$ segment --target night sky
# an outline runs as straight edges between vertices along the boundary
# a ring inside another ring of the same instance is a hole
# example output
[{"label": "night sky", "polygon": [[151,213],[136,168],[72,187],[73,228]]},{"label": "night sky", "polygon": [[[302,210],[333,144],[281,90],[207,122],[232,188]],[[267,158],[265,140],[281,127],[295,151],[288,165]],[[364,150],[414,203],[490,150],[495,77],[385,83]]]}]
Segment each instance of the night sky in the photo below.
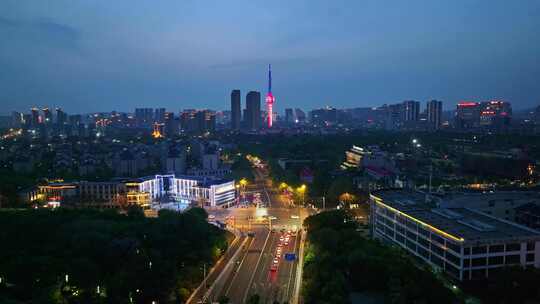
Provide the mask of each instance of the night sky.
[{"label": "night sky", "polygon": [[119,0],[95,1],[51,0],[41,1],[1,0],[0,7],[0,100],[4,114],[14,110],[26,111],[32,106],[62,106],[69,112],[132,111],[136,107],[165,107],[176,112],[184,108],[228,109],[230,89],[242,89],[242,105],[248,90],[259,90],[266,94],[266,68],[270,62],[273,67],[273,89],[278,112],[292,106],[308,109],[329,105],[340,107],[374,106],[410,99],[422,101],[433,98],[443,100],[447,109],[460,100],[502,99],[513,103],[514,109],[540,105],[540,1],[476,0],[370,1],[362,0],[338,1],[295,0],[279,1],[211,1],[195,0],[147,1]]}]

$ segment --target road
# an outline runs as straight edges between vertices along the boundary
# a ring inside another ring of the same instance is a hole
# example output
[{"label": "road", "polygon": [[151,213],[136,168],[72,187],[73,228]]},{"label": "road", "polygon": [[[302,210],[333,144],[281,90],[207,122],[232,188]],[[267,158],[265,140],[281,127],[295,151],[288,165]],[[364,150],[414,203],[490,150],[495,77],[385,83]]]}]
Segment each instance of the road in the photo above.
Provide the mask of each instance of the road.
[{"label": "road", "polygon": [[[300,272],[299,265],[299,250],[304,239],[302,228],[303,219],[312,212],[305,208],[291,206],[289,201],[271,186],[265,170],[255,169],[256,181],[247,186],[245,190],[259,195],[260,201],[259,207],[234,207],[226,209],[209,210],[209,214],[216,220],[226,223],[228,227],[236,229],[243,235],[250,235],[237,250],[235,258],[228,261],[228,267],[224,267],[220,278],[213,283],[212,295],[207,299],[218,299],[221,295],[230,298],[230,303],[235,304],[245,303],[250,296],[257,294],[260,298],[260,303],[286,302],[291,303],[298,303],[298,296],[302,278],[297,277]],[[273,271],[271,269],[277,248],[280,244],[280,237],[289,230],[297,232],[291,235],[288,244],[282,243],[282,255],[279,259],[277,270]],[[285,259],[285,253],[293,254],[297,257],[290,262]]]},{"label": "road", "polygon": [[231,245],[229,249],[225,254],[216,264],[212,269],[208,269],[208,274],[203,282],[193,293],[186,303],[197,303],[204,300],[208,299],[212,300],[214,297],[214,293],[207,287],[214,287],[214,285],[219,278],[229,266],[231,261],[235,260],[235,255],[238,251],[245,243],[249,241],[246,236],[237,237]]}]

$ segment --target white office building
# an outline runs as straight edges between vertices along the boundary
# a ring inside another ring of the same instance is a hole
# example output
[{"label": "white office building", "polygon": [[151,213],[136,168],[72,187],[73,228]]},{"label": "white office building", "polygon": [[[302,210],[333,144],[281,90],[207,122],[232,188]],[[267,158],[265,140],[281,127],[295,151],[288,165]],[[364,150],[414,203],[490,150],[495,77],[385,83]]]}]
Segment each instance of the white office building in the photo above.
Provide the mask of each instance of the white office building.
[{"label": "white office building", "polygon": [[515,265],[540,268],[540,232],[500,218],[475,210],[467,208],[441,208],[435,203],[430,202],[423,193],[400,190],[383,190],[373,193],[370,197],[371,206],[370,223],[373,237],[398,246],[429,264],[434,268],[444,271],[452,277],[460,281],[485,278],[505,266]]},{"label": "white office building", "polygon": [[169,175],[158,175],[141,178],[131,183],[138,186],[138,192],[145,193],[149,193],[152,201],[160,201],[160,199],[169,199],[175,202],[181,202],[187,204],[195,203],[196,204],[201,204],[205,207],[223,207],[231,205],[234,203],[236,196],[235,182],[232,180],[228,181],[189,176],[184,176],[171,174]]}]

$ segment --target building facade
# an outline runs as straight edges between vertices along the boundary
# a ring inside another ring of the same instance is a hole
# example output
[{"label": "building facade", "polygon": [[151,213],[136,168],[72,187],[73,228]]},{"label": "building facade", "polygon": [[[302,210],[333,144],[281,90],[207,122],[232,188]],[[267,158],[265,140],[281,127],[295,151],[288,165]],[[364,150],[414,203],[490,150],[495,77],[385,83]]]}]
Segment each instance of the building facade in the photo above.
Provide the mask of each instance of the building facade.
[{"label": "building facade", "polygon": [[241,94],[240,90],[233,90],[231,93],[231,129],[235,130],[239,130],[240,129],[241,119]]},{"label": "building facade", "polygon": [[373,193],[370,197],[370,224],[372,236],[400,247],[412,255],[422,260],[434,268],[445,272],[450,276],[459,281],[467,280],[482,279],[487,277],[505,266],[515,265],[540,268],[540,232],[511,222],[496,218],[478,211],[466,208],[441,208],[429,201],[423,193],[394,190],[381,190]]},{"label": "building facade", "polygon": [[427,121],[429,125],[429,127],[433,129],[433,130],[437,130],[439,129],[441,125],[442,111],[442,102],[437,100],[431,100],[427,102],[426,113],[427,111]]},{"label": "building facade", "polygon": [[163,203],[180,203],[186,205],[194,205],[204,207],[228,207],[235,203],[236,197],[235,181],[231,180],[221,180],[200,176],[184,176],[172,174],[166,175],[156,175],[147,177],[131,179],[121,179],[104,182],[82,181],[70,183],[52,183],[35,187],[20,193],[20,197],[30,203],[35,203],[39,202],[48,203],[52,202],[67,203],[72,206],[79,206],[105,208],[116,208],[124,205],[135,204],[147,208],[153,208]]},{"label": "building facade", "polygon": [[418,101],[410,100],[408,100],[403,102],[403,121],[409,122],[407,121],[415,122],[419,120],[420,104]]},{"label": "building facade", "polygon": [[246,106],[245,125],[248,130],[256,130],[260,129],[261,125],[261,96],[260,92],[254,91],[249,91],[246,97]]}]

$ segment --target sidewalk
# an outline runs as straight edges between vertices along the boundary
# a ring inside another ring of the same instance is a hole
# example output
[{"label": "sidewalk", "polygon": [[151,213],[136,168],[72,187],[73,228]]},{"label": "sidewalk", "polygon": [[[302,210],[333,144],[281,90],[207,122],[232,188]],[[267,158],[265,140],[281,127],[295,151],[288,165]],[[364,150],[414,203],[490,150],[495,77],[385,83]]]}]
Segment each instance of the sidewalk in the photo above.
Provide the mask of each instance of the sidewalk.
[{"label": "sidewalk", "polygon": [[186,302],[186,304],[193,303],[197,303],[205,298],[205,297],[213,288],[216,281],[220,276],[222,272],[232,259],[240,248],[246,236],[242,236],[238,231],[231,231],[235,234],[235,238],[226,252],[216,263],[210,270],[206,278],[201,283],[193,292]]}]

